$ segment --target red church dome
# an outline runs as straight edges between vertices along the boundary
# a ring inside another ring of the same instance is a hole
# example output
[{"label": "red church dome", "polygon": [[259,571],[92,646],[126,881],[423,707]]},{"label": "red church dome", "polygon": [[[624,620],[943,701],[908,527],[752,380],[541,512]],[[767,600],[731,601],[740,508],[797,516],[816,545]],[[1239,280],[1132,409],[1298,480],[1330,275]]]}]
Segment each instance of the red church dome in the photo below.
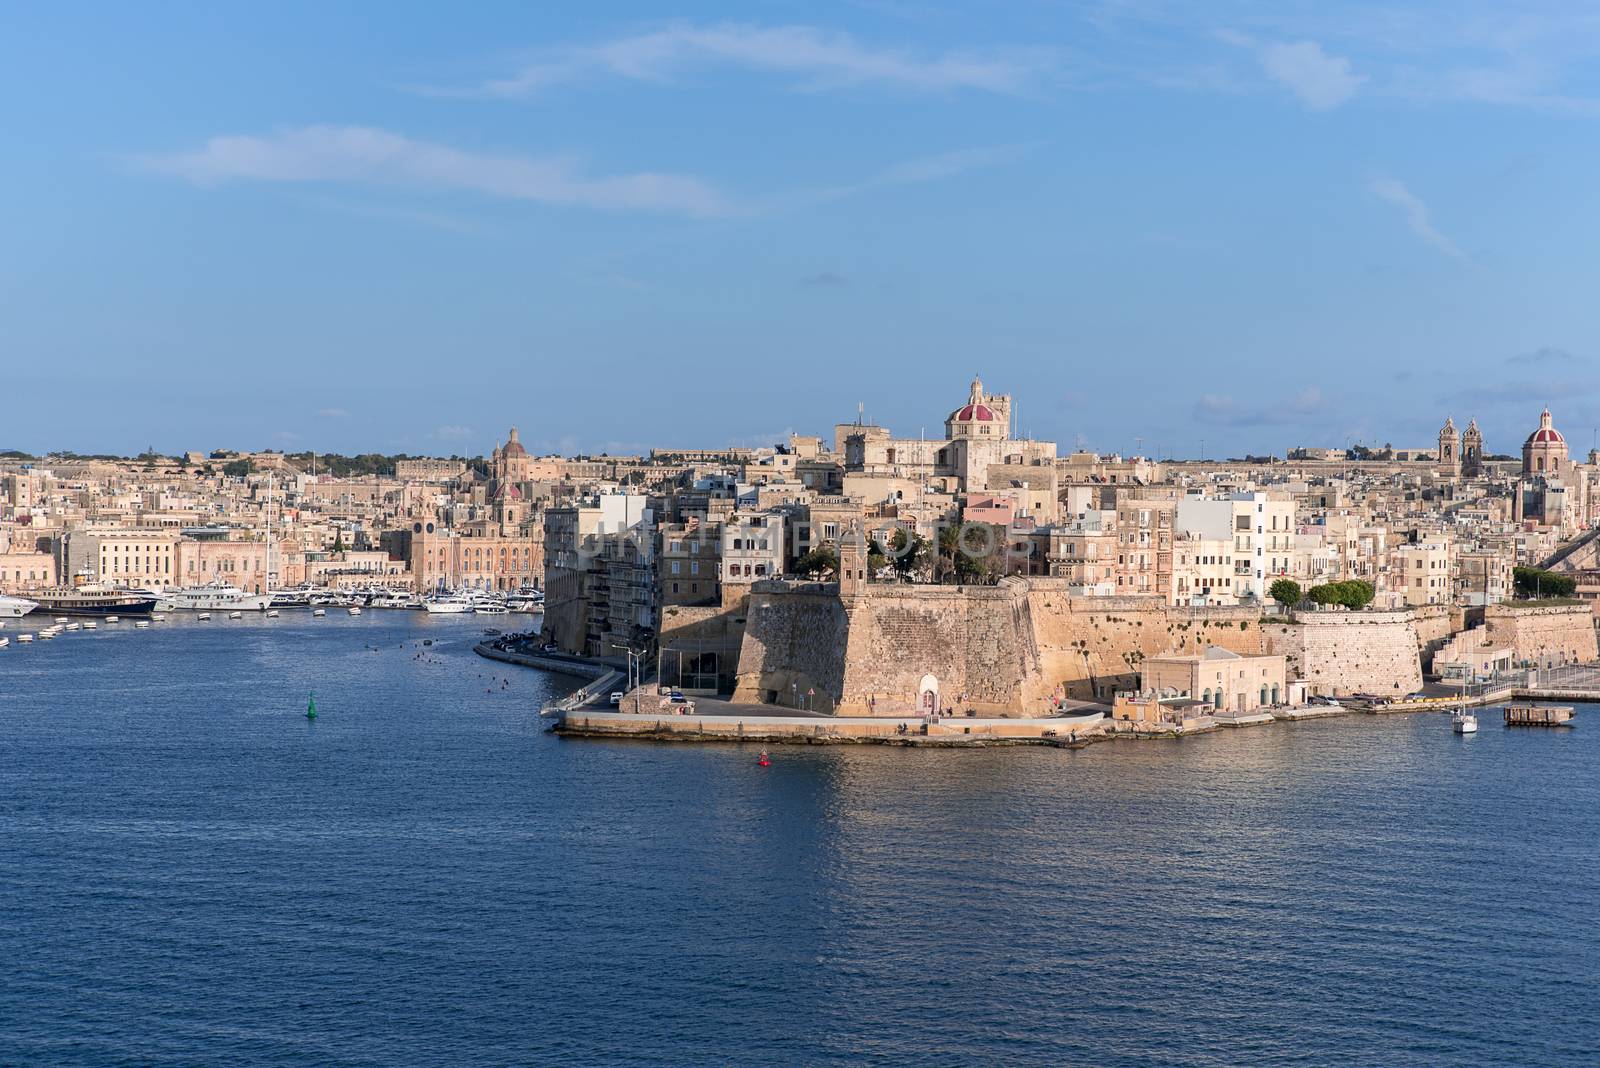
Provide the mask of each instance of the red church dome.
[{"label": "red church dome", "polygon": [[956,422],[994,421],[996,417],[992,409],[981,403],[970,403],[957,411],[951,419]]},{"label": "red church dome", "polygon": [[1531,434],[1525,441],[1525,445],[1542,444],[1565,444],[1565,440],[1561,433],[1554,428],[1549,410],[1545,409],[1541,414],[1540,427]]}]

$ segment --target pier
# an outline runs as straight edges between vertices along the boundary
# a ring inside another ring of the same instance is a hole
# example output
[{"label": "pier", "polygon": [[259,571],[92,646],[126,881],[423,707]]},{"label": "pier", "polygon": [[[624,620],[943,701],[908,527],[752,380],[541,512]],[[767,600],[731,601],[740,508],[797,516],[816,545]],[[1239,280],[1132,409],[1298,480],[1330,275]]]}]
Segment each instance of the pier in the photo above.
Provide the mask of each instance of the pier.
[{"label": "pier", "polygon": [[626,737],[670,741],[705,742],[713,741],[812,744],[883,744],[913,746],[968,747],[999,745],[1067,745],[1096,732],[1107,722],[1102,713],[1036,718],[990,718],[944,717],[933,720],[916,717],[847,717],[762,714],[757,708],[746,713],[708,714],[633,713],[580,708],[560,711],[554,730],[561,735],[579,737]]},{"label": "pier", "polygon": [[1504,722],[1506,726],[1550,727],[1569,727],[1575,714],[1574,708],[1570,706],[1552,705],[1540,705],[1528,703],[1517,703],[1507,705],[1504,710]]}]

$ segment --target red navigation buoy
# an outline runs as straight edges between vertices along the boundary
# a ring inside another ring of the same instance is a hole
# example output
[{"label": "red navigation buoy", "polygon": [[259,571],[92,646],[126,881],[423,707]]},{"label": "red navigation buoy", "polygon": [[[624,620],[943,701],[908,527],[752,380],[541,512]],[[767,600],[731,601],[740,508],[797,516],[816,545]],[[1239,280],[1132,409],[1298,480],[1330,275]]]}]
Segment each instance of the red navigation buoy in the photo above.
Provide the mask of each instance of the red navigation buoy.
[{"label": "red navigation buoy", "polygon": [[765,767],[770,766],[771,762],[766,751],[762,751],[759,756],[758,761],[758,766]]}]

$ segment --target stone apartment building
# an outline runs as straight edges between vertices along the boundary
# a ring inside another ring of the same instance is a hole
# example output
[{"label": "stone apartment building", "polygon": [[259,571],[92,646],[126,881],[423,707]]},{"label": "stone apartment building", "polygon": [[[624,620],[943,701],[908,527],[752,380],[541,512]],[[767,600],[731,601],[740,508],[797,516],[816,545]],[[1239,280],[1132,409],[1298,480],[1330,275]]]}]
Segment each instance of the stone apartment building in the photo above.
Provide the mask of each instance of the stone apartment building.
[{"label": "stone apartment building", "polygon": [[619,656],[618,646],[641,647],[653,639],[656,630],[655,583],[656,509],[645,495],[605,493],[568,505],[544,510],[546,590],[544,633],[564,651],[593,656]]},{"label": "stone apartment building", "polygon": [[732,585],[747,586],[756,581],[781,576],[784,572],[784,524],[782,516],[776,513],[766,514],[735,513],[721,526],[719,578],[725,587]]},{"label": "stone apartment building", "polygon": [[720,603],[721,524],[691,519],[686,522],[665,525],[662,530],[657,575],[661,605],[666,606],[710,605]]}]

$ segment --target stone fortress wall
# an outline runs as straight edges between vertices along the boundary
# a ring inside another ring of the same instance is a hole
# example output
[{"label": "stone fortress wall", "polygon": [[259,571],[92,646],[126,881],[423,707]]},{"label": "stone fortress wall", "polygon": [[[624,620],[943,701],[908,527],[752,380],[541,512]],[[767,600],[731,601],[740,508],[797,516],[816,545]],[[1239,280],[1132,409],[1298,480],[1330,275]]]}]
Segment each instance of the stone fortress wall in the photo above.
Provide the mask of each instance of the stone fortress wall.
[{"label": "stone fortress wall", "polygon": [[1423,643],[1412,610],[1303,613],[1293,622],[1271,622],[1264,627],[1264,651],[1286,656],[1289,678],[1307,681],[1313,695],[1339,696],[1366,693],[1387,697],[1402,697],[1419,689],[1423,682],[1420,653]]},{"label": "stone fortress wall", "polygon": [[771,582],[756,582],[751,589],[733,696],[735,702],[789,705],[795,694],[816,690],[812,705],[817,711],[833,712],[842,693],[849,629],[844,608],[835,585]]},{"label": "stone fortress wall", "polygon": [[[771,581],[754,586],[734,697],[737,702],[791,703],[792,685],[817,691],[811,707],[853,715],[903,715],[916,711],[929,676],[937,687],[940,708],[990,715],[1037,715],[1056,697],[1109,703],[1116,691],[1135,688],[1143,659],[1167,653],[1195,653],[1215,645],[1244,655],[1285,655],[1290,679],[1306,680],[1313,694],[1403,696],[1422,687],[1424,662],[1464,623],[1461,612],[1444,605],[1389,611],[1303,612],[1292,621],[1262,617],[1259,607],[1171,607],[1155,597],[1073,597],[1062,580],[1012,577],[995,586],[867,585],[859,594],[840,600],[837,586]],[[1514,648],[1519,658],[1563,662],[1600,660],[1592,618],[1587,607],[1501,605],[1485,610],[1491,641]]]},{"label": "stone fortress wall", "polygon": [[1498,604],[1484,608],[1484,623],[1488,643],[1492,646],[1512,649],[1517,660],[1529,660],[1543,666],[1559,663],[1590,662],[1600,658],[1593,613],[1587,605]]},{"label": "stone fortress wall", "polygon": [[1166,605],[1160,597],[1072,597],[1061,580],[1031,579],[1029,601],[1043,675],[1034,688],[1038,700],[1050,698],[1059,683],[1066,698],[1109,703],[1116,691],[1136,688],[1142,659],[1170,652],[1193,654],[1213,645],[1251,656],[1261,652],[1260,609],[1240,607],[1191,608]]},{"label": "stone fortress wall", "polygon": [[904,715],[917,709],[927,679],[933,679],[940,708],[970,710],[986,715],[1016,712],[1033,704],[1041,671],[1024,579],[1008,578],[997,586],[981,587],[882,585],[846,602],[848,637],[840,709],[845,714]]}]

